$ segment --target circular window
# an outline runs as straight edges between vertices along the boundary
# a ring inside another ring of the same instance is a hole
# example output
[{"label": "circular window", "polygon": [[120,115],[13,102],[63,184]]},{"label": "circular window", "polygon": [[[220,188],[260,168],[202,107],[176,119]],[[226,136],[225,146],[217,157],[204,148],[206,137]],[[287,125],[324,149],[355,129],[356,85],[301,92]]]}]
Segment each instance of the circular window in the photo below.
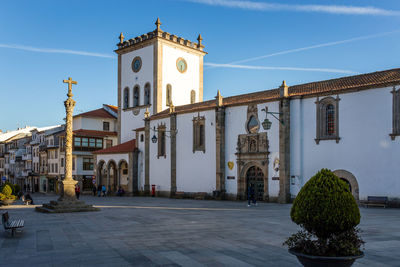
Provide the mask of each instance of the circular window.
[{"label": "circular window", "polygon": [[251,116],[247,124],[247,129],[249,133],[257,133],[259,129],[259,123],[257,119],[253,116]]},{"label": "circular window", "polygon": [[132,68],[133,72],[137,73],[138,72],[140,71],[142,65],[142,61],[140,57],[138,56],[134,58],[132,62]]},{"label": "circular window", "polygon": [[176,66],[179,72],[183,73],[186,72],[187,68],[187,64],[184,58],[180,57],[181,58],[178,58],[176,62]]}]

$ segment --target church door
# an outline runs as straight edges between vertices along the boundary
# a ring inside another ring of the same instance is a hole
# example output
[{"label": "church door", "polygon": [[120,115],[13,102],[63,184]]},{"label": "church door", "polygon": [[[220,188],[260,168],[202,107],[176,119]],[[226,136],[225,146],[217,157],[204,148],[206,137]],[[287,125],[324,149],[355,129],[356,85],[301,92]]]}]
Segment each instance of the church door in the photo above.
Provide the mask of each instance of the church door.
[{"label": "church door", "polygon": [[248,169],[246,176],[246,194],[250,185],[253,184],[255,189],[255,196],[257,200],[263,200],[264,190],[264,174],[262,170],[260,168],[253,166]]}]

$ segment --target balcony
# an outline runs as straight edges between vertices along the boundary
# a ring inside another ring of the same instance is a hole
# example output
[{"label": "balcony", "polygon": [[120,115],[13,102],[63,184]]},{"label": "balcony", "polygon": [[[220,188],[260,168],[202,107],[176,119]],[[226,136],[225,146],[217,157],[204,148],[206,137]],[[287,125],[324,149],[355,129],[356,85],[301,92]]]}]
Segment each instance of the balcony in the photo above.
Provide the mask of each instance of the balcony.
[{"label": "balcony", "polygon": [[29,171],[25,170],[21,172],[21,177],[28,177],[29,175]]},{"label": "balcony", "polygon": [[32,160],[32,155],[30,154],[23,154],[22,156],[22,160]]},{"label": "balcony", "polygon": [[48,171],[48,170],[47,166],[40,166],[40,173],[47,173]]}]

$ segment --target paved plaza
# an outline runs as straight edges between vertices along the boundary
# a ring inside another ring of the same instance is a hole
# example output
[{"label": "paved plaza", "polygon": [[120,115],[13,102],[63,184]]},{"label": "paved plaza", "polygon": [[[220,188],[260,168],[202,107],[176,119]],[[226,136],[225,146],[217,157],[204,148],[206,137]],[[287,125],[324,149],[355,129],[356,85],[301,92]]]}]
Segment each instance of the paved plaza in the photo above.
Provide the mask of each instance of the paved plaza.
[{"label": "paved plaza", "polygon": [[[140,197],[112,197],[100,198],[89,196],[83,196],[81,199],[102,209],[98,212],[55,214],[46,214],[35,212],[33,206],[22,206],[19,202],[9,207],[0,207],[2,212],[7,210],[12,218],[20,218],[25,220],[25,227],[22,233],[18,233],[13,237],[1,229],[0,240],[0,266],[181,266],[300,266],[296,258],[288,253],[282,243],[288,235],[297,231],[298,227],[291,221],[289,216],[291,205],[268,203],[261,203],[257,206],[247,207],[246,202],[194,200]],[[361,208],[362,218],[360,226],[363,230],[363,237],[366,242],[365,257],[357,261],[353,266],[400,266],[400,209]],[[47,196],[33,194],[35,205],[55,200],[57,196]]]}]

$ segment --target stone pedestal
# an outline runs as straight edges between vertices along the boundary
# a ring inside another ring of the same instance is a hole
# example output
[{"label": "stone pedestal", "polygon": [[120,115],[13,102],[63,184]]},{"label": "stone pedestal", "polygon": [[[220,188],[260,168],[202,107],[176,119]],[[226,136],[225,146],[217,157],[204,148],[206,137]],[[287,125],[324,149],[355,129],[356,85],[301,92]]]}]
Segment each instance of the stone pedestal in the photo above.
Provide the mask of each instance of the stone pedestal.
[{"label": "stone pedestal", "polygon": [[46,204],[44,204],[40,207],[36,207],[35,210],[39,212],[48,213],[61,213],[80,212],[94,211],[98,211],[101,209],[92,206],[92,205],[85,204],[85,202],[76,200],[72,201],[64,200],[60,200],[56,201],[50,201],[50,203]]}]

